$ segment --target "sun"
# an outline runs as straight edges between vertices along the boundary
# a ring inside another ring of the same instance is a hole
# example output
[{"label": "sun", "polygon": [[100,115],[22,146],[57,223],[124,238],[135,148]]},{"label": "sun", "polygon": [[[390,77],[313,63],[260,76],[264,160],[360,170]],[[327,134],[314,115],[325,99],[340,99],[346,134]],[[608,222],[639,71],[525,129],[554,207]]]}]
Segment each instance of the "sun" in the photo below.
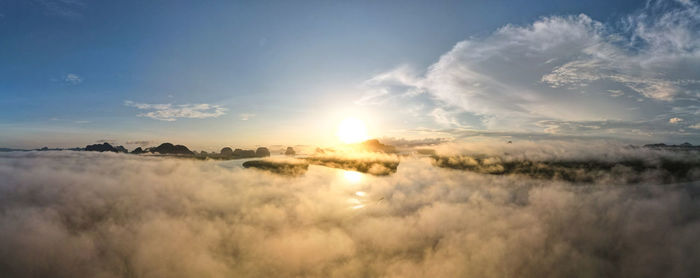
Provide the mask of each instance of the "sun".
[{"label": "sun", "polygon": [[337,135],[340,141],[347,144],[356,143],[364,141],[368,139],[367,131],[365,126],[363,122],[355,118],[346,118],[338,125]]},{"label": "sun", "polygon": [[343,176],[347,182],[348,181],[350,183],[357,183],[361,181],[362,181],[362,175],[360,172],[343,170]]}]

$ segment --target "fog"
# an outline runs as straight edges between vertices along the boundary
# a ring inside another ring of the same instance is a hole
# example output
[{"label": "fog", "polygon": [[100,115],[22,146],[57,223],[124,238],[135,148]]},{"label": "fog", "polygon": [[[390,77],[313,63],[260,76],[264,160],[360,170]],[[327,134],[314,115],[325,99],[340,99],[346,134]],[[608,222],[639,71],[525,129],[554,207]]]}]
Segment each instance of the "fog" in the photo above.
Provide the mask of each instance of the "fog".
[{"label": "fog", "polygon": [[634,146],[612,140],[571,140],[526,140],[509,143],[502,141],[488,140],[466,143],[452,142],[433,147],[439,155],[453,155],[457,154],[499,156],[509,160],[531,160],[535,161],[554,160],[572,160],[581,161],[590,160],[610,162],[636,159],[650,161],[662,159],[686,160],[698,160],[699,152],[677,152]]},{"label": "fog", "polygon": [[538,142],[528,141],[513,143],[486,142],[465,144],[452,143],[439,146],[436,154],[432,156],[436,166],[440,167],[470,171],[486,174],[507,175],[515,175],[548,180],[564,180],[578,183],[615,184],[669,184],[696,181],[700,180],[700,149],[652,148],[624,145],[603,141],[551,141],[543,140]]},{"label": "fog", "polygon": [[[634,184],[575,183],[516,175],[492,175],[435,167],[430,157],[402,157],[396,174],[376,176],[312,165],[303,176],[290,177],[238,166],[226,161],[205,161],[120,154],[63,151],[61,152],[0,153],[0,271],[3,277],[423,277],[696,277],[700,276],[700,206],[698,181],[659,185],[650,182]],[[609,150],[591,152],[598,147],[549,144],[541,148],[525,143],[479,148],[483,152],[545,158],[582,158],[634,155],[632,151],[608,146]],[[465,154],[477,149],[452,145],[437,148],[440,153]],[[673,157],[684,155],[654,150],[656,156]]]}]

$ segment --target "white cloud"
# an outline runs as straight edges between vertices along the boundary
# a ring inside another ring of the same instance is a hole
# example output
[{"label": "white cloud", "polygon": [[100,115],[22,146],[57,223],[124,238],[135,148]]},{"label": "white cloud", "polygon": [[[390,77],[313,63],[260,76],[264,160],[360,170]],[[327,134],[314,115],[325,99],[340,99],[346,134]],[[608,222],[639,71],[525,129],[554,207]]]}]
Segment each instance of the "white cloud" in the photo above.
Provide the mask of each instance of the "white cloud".
[{"label": "white cloud", "polygon": [[149,110],[151,111],[138,114],[138,116],[147,117],[158,120],[167,121],[175,121],[179,118],[194,118],[198,119],[209,118],[215,118],[224,115],[227,109],[219,105],[205,104],[184,104],[180,105],[166,104],[154,104],[138,103],[128,100],[123,103],[130,107],[134,107],[140,110]]},{"label": "white cloud", "polygon": [[682,122],[683,120],[682,118],[674,117],[669,119],[669,123],[674,124],[676,124]]},{"label": "white cloud", "polygon": [[65,75],[63,79],[66,83],[73,85],[76,85],[82,83],[83,81],[82,77],[79,76],[79,75],[72,73],[68,73],[70,74]]},{"label": "white cloud", "polygon": [[[639,123],[640,128],[650,132],[657,127],[643,122],[663,124],[655,119],[660,115],[695,105],[700,89],[700,36],[696,35],[700,28],[700,11],[697,4],[660,1],[626,18],[622,27],[616,24],[606,25],[585,15],[544,17],[526,26],[506,25],[488,36],[471,38],[458,43],[435,63],[423,71],[404,66],[375,76],[361,85],[367,91],[358,103],[370,105],[383,105],[398,100],[407,103],[409,99],[429,95],[425,114],[431,115],[437,124],[459,127],[463,124],[460,117],[467,116],[479,119],[485,129],[529,131],[541,130],[537,123],[544,121],[586,122],[606,120]],[[645,109],[638,109],[643,102]],[[629,129],[616,130],[623,133]]]},{"label": "white cloud", "polygon": [[418,77],[418,75],[411,67],[404,65],[397,68],[391,71],[377,75],[364,82],[361,87],[365,90],[365,94],[361,99],[356,102],[359,104],[381,104],[395,97],[410,96],[422,93],[421,82]]},{"label": "white cloud", "polygon": [[696,4],[689,2],[679,7],[670,1],[656,1],[643,12],[627,18],[625,22],[632,35],[628,37],[609,32],[600,32],[600,40],[582,49],[579,57],[556,68],[549,74],[543,76],[542,81],[555,87],[570,86],[584,86],[596,81],[605,80],[620,84],[648,98],[669,101],[686,93],[689,84],[698,83],[698,77],[687,73],[687,67],[698,69],[700,39],[697,35],[700,17],[700,11]]},{"label": "white cloud", "polygon": [[435,108],[431,113],[430,111],[430,115],[434,120],[435,122],[442,125],[451,126],[462,126],[459,122],[457,115],[458,114],[453,111],[447,111],[446,109],[440,108]]}]

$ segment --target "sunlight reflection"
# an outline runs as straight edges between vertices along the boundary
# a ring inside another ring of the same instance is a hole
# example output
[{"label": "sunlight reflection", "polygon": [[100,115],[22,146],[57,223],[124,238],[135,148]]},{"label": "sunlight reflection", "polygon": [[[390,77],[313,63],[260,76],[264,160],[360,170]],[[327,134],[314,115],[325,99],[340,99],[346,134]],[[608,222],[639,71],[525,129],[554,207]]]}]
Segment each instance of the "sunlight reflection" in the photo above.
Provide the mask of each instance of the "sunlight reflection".
[{"label": "sunlight reflection", "polygon": [[360,205],[353,206],[352,209],[357,210],[355,209],[360,209],[366,206],[364,204],[360,204]]},{"label": "sunlight reflection", "polygon": [[362,178],[362,173],[361,173],[354,171],[344,171],[343,174],[344,177],[348,182],[353,183],[357,183],[361,181],[363,177]]},{"label": "sunlight reflection", "polygon": [[355,198],[351,198],[347,201],[352,204],[351,209],[355,210],[358,209],[365,207],[365,204],[360,200]]}]

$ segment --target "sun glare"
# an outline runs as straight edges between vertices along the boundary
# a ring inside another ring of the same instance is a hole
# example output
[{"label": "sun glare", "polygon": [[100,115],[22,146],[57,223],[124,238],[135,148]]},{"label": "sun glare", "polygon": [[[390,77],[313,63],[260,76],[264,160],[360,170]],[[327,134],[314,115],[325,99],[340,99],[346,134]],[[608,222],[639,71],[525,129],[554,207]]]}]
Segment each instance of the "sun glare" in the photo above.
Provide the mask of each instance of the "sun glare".
[{"label": "sun glare", "polygon": [[362,179],[362,174],[358,172],[354,171],[350,171],[344,170],[343,173],[344,179],[351,183],[357,183],[361,181]]},{"label": "sun glare", "polygon": [[366,128],[363,122],[355,118],[345,118],[340,124],[337,131],[337,135],[340,141],[347,144],[356,143],[361,142],[367,140],[368,137]]}]

